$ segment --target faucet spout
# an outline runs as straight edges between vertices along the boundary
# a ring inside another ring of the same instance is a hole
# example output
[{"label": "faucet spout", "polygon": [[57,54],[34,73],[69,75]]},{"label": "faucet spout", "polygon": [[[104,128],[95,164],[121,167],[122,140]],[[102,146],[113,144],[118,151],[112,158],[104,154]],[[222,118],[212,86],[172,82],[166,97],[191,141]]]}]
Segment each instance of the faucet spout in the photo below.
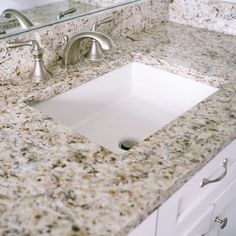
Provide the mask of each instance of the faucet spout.
[{"label": "faucet spout", "polygon": [[70,65],[77,64],[80,58],[80,47],[81,41],[85,38],[90,38],[96,40],[100,45],[103,50],[110,50],[114,45],[114,44],[111,38],[100,32],[90,31],[86,32],[82,32],[74,36],[70,39],[65,47],[62,58],[62,61],[65,66]]},{"label": "faucet spout", "polygon": [[13,16],[19,21],[20,25],[22,28],[23,29],[27,29],[33,26],[32,22],[22,13],[14,9],[6,9],[2,12],[2,16],[7,18],[11,18],[9,17]]}]

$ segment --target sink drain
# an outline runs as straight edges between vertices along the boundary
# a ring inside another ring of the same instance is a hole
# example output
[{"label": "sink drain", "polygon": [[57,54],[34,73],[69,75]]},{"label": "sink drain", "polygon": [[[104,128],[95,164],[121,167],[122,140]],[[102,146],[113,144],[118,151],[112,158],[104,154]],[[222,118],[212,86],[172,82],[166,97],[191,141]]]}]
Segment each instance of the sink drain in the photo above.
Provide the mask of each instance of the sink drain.
[{"label": "sink drain", "polygon": [[137,140],[133,138],[128,138],[121,140],[119,143],[119,148],[126,151],[130,150],[130,149],[138,143],[138,140]]}]

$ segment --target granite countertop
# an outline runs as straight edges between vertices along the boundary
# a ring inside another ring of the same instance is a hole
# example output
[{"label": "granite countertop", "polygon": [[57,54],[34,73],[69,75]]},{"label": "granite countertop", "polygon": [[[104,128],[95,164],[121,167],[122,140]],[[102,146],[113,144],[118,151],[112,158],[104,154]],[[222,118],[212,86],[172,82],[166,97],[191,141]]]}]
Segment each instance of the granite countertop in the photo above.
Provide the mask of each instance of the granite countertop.
[{"label": "granite countertop", "polygon": [[[91,63],[83,61],[65,71],[59,67],[52,68],[55,79],[36,85],[25,79],[14,78],[0,84],[1,104],[0,129],[0,231],[0,235],[94,235],[125,235],[161,204],[219,152],[236,137],[236,58],[235,37],[171,23],[163,23],[150,30],[115,41],[118,46],[99,63]],[[177,119],[173,121],[125,154],[117,155],[92,142],[74,131],[33,108],[29,105],[44,100],[61,92],[84,83],[131,61],[138,61],[218,87],[219,91]]]}]

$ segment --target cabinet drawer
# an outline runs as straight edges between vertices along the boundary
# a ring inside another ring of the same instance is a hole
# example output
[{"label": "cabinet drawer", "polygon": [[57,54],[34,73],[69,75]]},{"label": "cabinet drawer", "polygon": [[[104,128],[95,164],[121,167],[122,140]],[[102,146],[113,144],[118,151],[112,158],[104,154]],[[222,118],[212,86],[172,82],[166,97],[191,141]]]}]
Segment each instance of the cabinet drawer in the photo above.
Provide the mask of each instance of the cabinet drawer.
[{"label": "cabinet drawer", "polygon": [[[216,199],[211,203],[214,207],[214,211],[212,219],[212,226],[210,232],[206,235],[211,236],[235,236],[236,232],[235,218],[236,204],[236,178],[232,178],[230,184],[226,186],[226,187],[223,191],[222,190],[220,195],[218,195]],[[222,229],[222,223],[216,221],[217,218],[221,220],[226,220],[225,224]],[[235,165],[235,169],[233,170],[236,170],[236,164],[233,165]]]},{"label": "cabinet drawer", "polygon": [[224,201],[221,201],[220,207],[222,207],[224,207],[225,204],[236,197],[232,194],[228,194],[228,191],[229,188],[232,193],[232,187],[231,187],[234,182],[236,178],[236,162],[234,162],[230,167],[227,175],[225,178],[221,183],[217,184],[215,188],[214,188],[206,194],[205,193],[195,201],[191,204],[189,206],[182,214],[177,216],[176,226],[176,230],[177,234],[182,236],[182,232],[184,232],[195,222],[200,218],[204,212],[210,205],[215,206],[214,213],[219,207],[217,206],[216,208],[216,200],[220,198],[219,197],[223,193],[227,192],[227,194],[223,195],[226,196]]},{"label": "cabinet drawer", "polygon": [[[193,222],[197,222],[202,216],[211,203],[215,198],[229,183],[233,179],[231,178],[236,178],[236,140],[235,140],[218,154],[216,155],[214,159],[210,162],[193,177],[180,189],[167,200],[159,209],[157,233],[158,236],[184,235],[184,233],[188,232]],[[225,173],[226,168],[223,168],[221,165],[225,158],[228,160],[227,167],[227,174],[219,182],[213,183],[208,184],[203,187],[199,186],[204,178],[211,180],[215,179]],[[171,227],[167,228],[163,227],[164,223],[167,219]]]},{"label": "cabinet drawer", "polygon": [[214,209],[214,207],[212,204],[210,207],[205,210],[197,220],[190,225],[189,229],[185,234],[184,232],[183,236],[201,236],[206,234],[209,230],[211,225],[212,217]]},{"label": "cabinet drawer", "polygon": [[222,165],[223,161],[227,158],[227,173],[225,177],[230,174],[229,173],[233,163],[236,161],[236,140],[233,141],[233,142],[224,149],[210,162],[191,179],[187,182],[179,192],[179,196],[178,215],[182,214],[187,207],[188,207],[196,200],[205,196],[206,195],[215,188],[217,187],[217,185],[226,180],[224,178],[218,182],[208,184],[203,187],[200,186],[203,180],[204,179],[213,180],[221,176],[225,173],[225,169]]}]

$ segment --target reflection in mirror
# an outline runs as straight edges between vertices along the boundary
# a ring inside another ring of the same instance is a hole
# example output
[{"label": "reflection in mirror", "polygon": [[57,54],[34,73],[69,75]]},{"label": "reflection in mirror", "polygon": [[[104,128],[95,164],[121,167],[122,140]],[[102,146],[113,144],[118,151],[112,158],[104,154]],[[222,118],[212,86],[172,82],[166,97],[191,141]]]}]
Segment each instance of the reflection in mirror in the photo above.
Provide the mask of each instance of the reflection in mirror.
[{"label": "reflection in mirror", "polygon": [[2,15],[0,16],[7,18],[11,18],[11,16],[14,16],[18,21],[22,29],[27,29],[32,27],[33,25],[31,21],[22,13],[14,9],[5,9],[2,13]]},{"label": "reflection in mirror", "polygon": [[29,30],[45,26],[52,24],[72,18],[92,13],[98,11],[115,6],[124,4],[130,2],[137,1],[135,0],[1,0],[0,11],[0,39],[12,35],[17,34],[23,31]]}]

